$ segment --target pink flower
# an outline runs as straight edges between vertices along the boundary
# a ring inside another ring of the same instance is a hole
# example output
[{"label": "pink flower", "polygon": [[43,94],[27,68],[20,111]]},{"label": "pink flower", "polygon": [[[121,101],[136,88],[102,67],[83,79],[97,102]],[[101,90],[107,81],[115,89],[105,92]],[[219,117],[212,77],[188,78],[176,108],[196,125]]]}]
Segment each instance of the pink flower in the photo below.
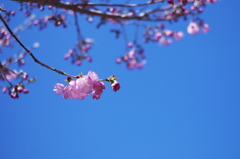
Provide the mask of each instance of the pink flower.
[{"label": "pink flower", "polygon": [[99,80],[99,76],[98,75],[96,72],[89,71],[87,75],[88,76],[90,77],[92,81],[98,81]]},{"label": "pink flower", "polygon": [[202,31],[205,33],[209,31],[210,29],[209,25],[208,24],[204,24],[202,28]]},{"label": "pink flower", "polygon": [[92,94],[92,98],[98,100],[100,97],[102,92],[100,92],[94,91]]},{"label": "pink flower", "polygon": [[100,92],[103,90],[101,89],[105,89],[105,86],[103,82],[98,81],[94,81],[93,84],[93,90]]},{"label": "pink flower", "polygon": [[128,53],[128,57],[130,58],[134,58],[134,56],[135,50],[133,49],[129,52]]},{"label": "pink flower", "polygon": [[92,81],[90,77],[85,75],[85,76],[82,77],[77,79],[76,82],[76,88],[78,93],[83,94],[89,94],[92,90]]},{"label": "pink flower", "polygon": [[179,31],[179,32],[174,33],[174,36],[175,40],[180,40],[183,36],[183,32]]},{"label": "pink flower", "polygon": [[113,90],[116,92],[117,91],[120,89],[120,83],[116,81],[113,83],[112,82],[112,86],[111,84]]},{"label": "pink flower", "polygon": [[197,23],[193,22],[192,22],[188,25],[187,32],[190,34],[197,34],[199,31],[199,27]]},{"label": "pink flower", "polygon": [[66,85],[64,88],[62,93],[64,98],[66,99],[70,98],[74,98],[73,95],[73,90],[75,90],[71,88],[73,88],[73,85]]},{"label": "pink flower", "polygon": [[60,83],[56,83],[54,87],[53,91],[56,91],[57,96],[58,95],[63,93],[63,90],[65,86],[64,85]]},{"label": "pink flower", "polygon": [[131,70],[132,69],[136,66],[137,62],[135,59],[131,59],[133,60],[128,61],[127,66],[127,68]]},{"label": "pink flower", "polygon": [[105,86],[103,82],[97,81],[96,83],[95,81],[93,88],[94,90],[92,94],[92,98],[95,99],[99,99],[100,98],[103,91],[101,90],[106,88],[105,87]]},{"label": "pink flower", "polygon": [[17,71],[14,70],[14,72],[10,71],[5,75],[7,80],[10,81],[11,81],[17,78]]},{"label": "pink flower", "polygon": [[161,32],[157,32],[155,35],[155,40],[157,40],[157,41],[162,37],[162,33]]},{"label": "pink flower", "polygon": [[[56,83],[53,90],[54,92],[55,90],[57,95],[62,94],[65,99],[70,98],[75,99],[79,99],[81,100],[86,98],[86,96],[92,92],[92,98],[94,99],[98,99],[100,98],[103,91],[104,88],[105,90],[105,86],[104,83],[100,81],[98,76],[96,72],[89,71],[87,75],[82,75],[75,81],[76,80],[71,80],[66,86],[60,83]],[[111,83],[109,79],[109,81],[111,84],[113,81],[112,88],[116,91],[120,89],[120,84],[114,80],[116,80],[116,78],[113,74],[112,78]]]},{"label": "pink flower", "polygon": [[172,40],[171,39],[167,39],[164,37],[163,37],[159,39],[159,43],[165,46],[166,46],[172,43]]},{"label": "pink flower", "polygon": [[169,30],[165,30],[166,37],[167,36],[171,36],[173,33],[173,31]]}]

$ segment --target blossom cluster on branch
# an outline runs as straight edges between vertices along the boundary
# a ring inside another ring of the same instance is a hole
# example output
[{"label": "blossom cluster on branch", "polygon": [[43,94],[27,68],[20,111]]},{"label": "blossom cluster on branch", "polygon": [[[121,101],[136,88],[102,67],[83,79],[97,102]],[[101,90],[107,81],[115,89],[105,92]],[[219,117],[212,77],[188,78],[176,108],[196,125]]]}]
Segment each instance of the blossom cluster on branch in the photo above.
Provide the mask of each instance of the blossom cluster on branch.
[{"label": "blossom cluster on branch", "polygon": [[100,80],[96,72],[89,71],[87,75],[84,75],[80,74],[78,79],[77,80],[73,80],[70,78],[67,79],[68,84],[66,85],[65,85],[61,83],[56,83],[54,90],[54,92],[55,90],[57,95],[62,94],[65,99],[70,98],[75,99],[79,99],[81,100],[86,98],[86,96],[92,92],[92,98],[94,99],[98,99],[100,98],[103,91],[104,88],[105,90],[105,86],[103,82],[101,81],[106,81],[111,83],[112,88],[115,92],[119,90],[120,89],[120,85],[117,79],[114,75],[104,80]]},{"label": "blossom cluster on branch", "polygon": [[[17,98],[22,91],[20,87],[25,88],[23,81],[34,82],[35,80],[23,78],[25,71],[15,69],[26,65],[24,58],[27,54],[37,63],[46,68],[75,80],[68,80],[68,84],[64,85],[59,83],[55,85],[55,90],[57,94],[63,94],[63,98],[71,98],[84,99],[89,93],[93,91],[92,95],[93,99],[99,99],[104,88],[104,84],[90,75],[78,76],[73,76],[52,67],[47,64],[43,63],[38,59],[34,55],[30,50],[37,47],[27,48],[16,36],[21,31],[30,27],[38,27],[40,31],[47,29],[49,25],[53,25],[57,27],[69,28],[73,26],[76,31],[76,41],[75,45],[63,54],[64,59],[78,66],[82,65],[84,60],[92,62],[94,56],[88,56],[94,43],[93,38],[85,38],[81,27],[78,22],[81,15],[88,23],[96,25],[96,29],[108,25],[114,25],[114,28],[108,31],[115,34],[116,39],[123,38],[126,50],[121,56],[116,56],[116,63],[125,63],[129,70],[136,68],[141,69],[145,65],[147,52],[142,45],[152,42],[167,46],[171,44],[174,40],[177,41],[184,37],[184,31],[168,29],[164,23],[168,22],[172,24],[182,21],[187,21],[188,25],[186,28],[187,33],[194,35],[201,31],[205,33],[209,31],[210,27],[199,15],[203,12],[206,5],[217,2],[217,0],[150,0],[143,3],[131,3],[129,1],[118,3],[114,3],[109,0],[102,0],[98,3],[91,0],[10,0],[18,3],[19,8],[15,10],[10,10],[0,5],[1,20],[4,25],[0,25],[0,53],[4,53],[4,48],[9,47],[13,47],[16,42],[24,49],[24,53],[18,53],[13,57],[0,61],[0,78],[3,83],[2,88],[3,92],[8,92],[12,98]],[[26,21],[21,25],[12,31],[8,23],[22,13],[26,16]],[[135,27],[135,32],[130,40],[127,34],[126,26],[131,26]],[[112,88],[118,91],[119,82]],[[18,64],[14,69],[12,66],[13,62]],[[35,10],[45,14],[35,14]],[[18,81],[14,85],[12,81]]]}]

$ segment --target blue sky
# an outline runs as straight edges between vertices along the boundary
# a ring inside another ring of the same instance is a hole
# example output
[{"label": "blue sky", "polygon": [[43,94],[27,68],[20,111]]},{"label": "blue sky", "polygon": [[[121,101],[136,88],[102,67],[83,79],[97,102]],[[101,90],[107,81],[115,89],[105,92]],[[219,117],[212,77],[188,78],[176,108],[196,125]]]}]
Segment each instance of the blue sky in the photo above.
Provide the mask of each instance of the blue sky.
[{"label": "blue sky", "polygon": [[[240,90],[239,62],[240,54],[239,35],[240,37],[239,8],[240,2],[236,0],[230,1],[222,0],[217,3],[207,7],[201,17],[210,25],[211,29],[207,34],[187,35],[186,30],[188,22],[175,24],[169,28],[184,30],[185,36],[182,40],[165,47],[154,44],[145,45],[147,63],[142,70],[127,70],[124,64],[118,65],[113,61],[125,51],[123,39],[115,40],[113,35],[109,33],[110,26],[104,26],[97,30],[94,25],[89,25],[80,18],[81,29],[85,37],[94,38],[95,43],[90,53],[93,58],[93,63],[84,62],[80,67],[69,64],[69,61],[64,61],[62,57],[76,42],[76,35],[74,27],[66,29],[51,27],[41,32],[36,28],[24,31],[19,36],[23,43],[29,46],[36,41],[40,42],[40,48],[33,51],[40,60],[68,73],[74,75],[80,72],[86,73],[90,70],[96,71],[102,79],[115,73],[120,79],[121,90],[117,92],[112,91],[110,85],[106,84],[106,88],[100,100],[92,100],[90,95],[85,100],[65,99],[55,94],[52,90],[55,83],[59,81],[63,82],[65,77],[39,66],[28,57],[27,64],[23,69],[33,76],[37,76],[37,81],[33,84],[27,85],[30,91],[29,95],[23,95],[17,100],[10,99],[7,95],[0,94],[0,158],[7,159],[75,159],[79,158],[84,159],[160,159],[240,159],[240,140],[239,136]],[[9,24],[13,29],[24,19],[16,18]],[[2,55],[1,59],[15,53],[13,49]],[[7,7],[16,8],[15,2],[5,2]],[[22,49],[16,45],[15,51]]]}]

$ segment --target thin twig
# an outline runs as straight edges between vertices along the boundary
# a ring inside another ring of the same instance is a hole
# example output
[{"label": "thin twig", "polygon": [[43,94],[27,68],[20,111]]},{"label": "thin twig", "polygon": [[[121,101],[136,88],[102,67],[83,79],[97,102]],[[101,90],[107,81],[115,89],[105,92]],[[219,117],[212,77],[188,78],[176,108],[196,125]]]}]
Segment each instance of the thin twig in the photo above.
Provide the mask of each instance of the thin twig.
[{"label": "thin twig", "polygon": [[77,13],[74,12],[74,18],[77,31],[78,36],[79,40],[78,38],[79,42],[80,42],[84,40],[83,35],[82,37],[81,33],[78,21]]},{"label": "thin twig", "polygon": [[44,67],[46,67],[46,68],[56,72],[65,76],[73,78],[78,78],[78,76],[73,76],[66,73],[62,71],[56,69],[45,64],[38,60],[28,48],[17,38],[8,25],[0,13],[0,18],[4,25],[10,33],[22,48],[31,56],[34,61]]},{"label": "thin twig", "polygon": [[125,41],[125,45],[124,43],[125,47],[126,52],[128,49],[127,43],[128,45],[128,39],[126,31],[124,26],[122,23],[121,27],[124,41]]}]

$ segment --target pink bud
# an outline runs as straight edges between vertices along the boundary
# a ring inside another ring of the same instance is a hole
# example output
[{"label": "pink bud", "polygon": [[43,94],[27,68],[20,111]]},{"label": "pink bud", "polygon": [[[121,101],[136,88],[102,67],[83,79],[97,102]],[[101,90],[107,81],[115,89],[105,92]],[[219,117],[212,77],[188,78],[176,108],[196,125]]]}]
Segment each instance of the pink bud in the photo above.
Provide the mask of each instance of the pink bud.
[{"label": "pink bud", "polygon": [[11,11],[10,13],[11,15],[15,15],[15,11]]},{"label": "pink bud", "polygon": [[39,21],[38,20],[34,20],[33,23],[35,25],[39,24]]},{"label": "pink bud", "polygon": [[117,60],[116,58],[116,63],[120,63],[121,61],[121,59],[119,57]]},{"label": "pink bud", "polygon": [[168,0],[167,2],[172,5],[174,5],[174,0]]},{"label": "pink bud", "polygon": [[23,93],[25,94],[29,93],[29,90],[27,89],[23,89]]},{"label": "pink bud", "polygon": [[8,88],[4,87],[2,89],[2,93],[6,93],[7,89]]},{"label": "pink bud", "polygon": [[18,98],[19,97],[17,93],[11,93],[9,94],[11,98]]},{"label": "pink bud", "polygon": [[133,45],[132,41],[131,43],[130,41],[127,45],[128,47],[132,47]]},{"label": "pink bud", "polygon": [[81,65],[81,60],[77,60],[76,65]]},{"label": "pink bud", "polygon": [[17,90],[18,92],[22,92],[23,91],[23,87],[19,86],[18,85]]},{"label": "pink bud", "polygon": [[90,62],[92,62],[92,58],[91,57],[87,57],[87,60]]},{"label": "pink bud", "polygon": [[27,79],[28,78],[28,74],[26,73],[24,73],[23,76],[24,79]]},{"label": "pink bud", "polygon": [[208,24],[204,24],[202,30],[205,34],[207,32],[211,29],[210,28]]},{"label": "pink bud", "polygon": [[115,92],[119,90],[120,88],[120,83],[116,81],[111,85],[112,87],[112,88]]}]

